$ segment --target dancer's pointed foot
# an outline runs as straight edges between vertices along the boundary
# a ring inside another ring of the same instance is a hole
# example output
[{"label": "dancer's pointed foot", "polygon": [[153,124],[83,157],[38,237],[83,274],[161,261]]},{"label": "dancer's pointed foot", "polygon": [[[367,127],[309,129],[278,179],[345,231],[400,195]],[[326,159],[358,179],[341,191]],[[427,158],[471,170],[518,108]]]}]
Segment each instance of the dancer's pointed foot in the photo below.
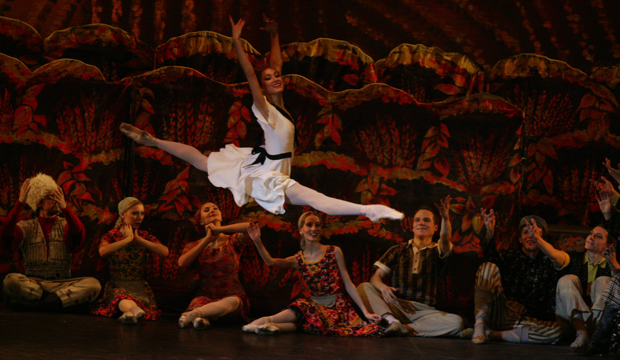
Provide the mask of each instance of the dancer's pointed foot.
[{"label": "dancer's pointed foot", "polygon": [[131,312],[133,313],[137,320],[141,320],[144,319],[146,314],[145,313],[140,307],[136,306],[130,309]]},{"label": "dancer's pointed foot", "polygon": [[196,311],[189,311],[191,312],[186,312],[182,314],[178,321],[179,327],[181,328],[185,328],[192,324],[194,320],[198,317],[199,317]]},{"label": "dancer's pointed foot", "polygon": [[200,317],[196,317],[192,322],[194,329],[199,330],[203,330],[207,329],[211,327],[211,323],[206,319]]},{"label": "dancer's pointed foot", "polygon": [[404,214],[400,212],[386,206],[382,205],[367,205],[362,207],[362,214],[369,218],[373,223],[378,223],[382,219],[401,220],[404,218]]},{"label": "dancer's pointed foot", "polygon": [[278,335],[282,332],[281,331],[279,327],[273,323],[268,323],[270,324],[261,325],[257,327],[256,333],[262,335]]},{"label": "dancer's pointed foot", "polygon": [[153,147],[157,147],[157,139],[147,132],[139,129],[129,124],[125,123],[121,123],[120,130],[123,134],[142,145]]},{"label": "dancer's pointed foot", "polygon": [[252,333],[256,333],[257,330],[259,325],[249,324],[242,326],[242,330],[243,332]]},{"label": "dancer's pointed foot", "polygon": [[133,325],[137,324],[138,320],[134,314],[130,312],[126,312],[116,320],[122,324],[128,324]]}]

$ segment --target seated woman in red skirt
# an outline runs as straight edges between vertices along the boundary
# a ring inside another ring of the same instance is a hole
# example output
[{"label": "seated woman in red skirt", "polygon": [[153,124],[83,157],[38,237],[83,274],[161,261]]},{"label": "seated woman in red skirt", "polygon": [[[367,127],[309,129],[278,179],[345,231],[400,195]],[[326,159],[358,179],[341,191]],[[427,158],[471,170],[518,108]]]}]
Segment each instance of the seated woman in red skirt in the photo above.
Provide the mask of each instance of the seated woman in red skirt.
[{"label": "seated woman in red skirt", "polygon": [[[316,213],[310,211],[303,214],[298,221],[299,230],[302,237],[301,246],[302,250],[295,255],[284,259],[273,259],[262,244],[260,237],[260,229],[256,224],[250,223],[248,233],[254,242],[262,258],[268,265],[283,268],[294,268],[299,270],[312,295],[310,299],[298,299],[286,309],[275,315],[261,318],[243,327],[243,331],[261,334],[276,334],[295,331],[299,326],[306,332],[314,334],[338,336],[375,337],[384,336],[384,330],[376,324],[382,318],[375,314],[369,313],[361,300],[356,288],[351,281],[347,271],[343,254],[339,247],[320,244],[322,222]],[[349,296],[359,307],[370,324],[358,316],[350,302]]]},{"label": "seated woman in red skirt", "polygon": [[[206,235],[202,238],[186,245],[178,261],[179,267],[183,269],[192,265],[197,266],[201,284],[196,298],[192,300],[186,311],[179,319],[179,327],[184,328],[192,324],[195,329],[200,330],[210,327],[210,320],[215,320],[224,316],[232,320],[236,318],[247,320],[247,315],[249,308],[249,302],[238,276],[240,254],[243,247],[251,243],[247,234],[248,223],[240,223],[222,226],[222,215],[217,205],[212,202],[205,202],[195,216],[197,230]],[[224,232],[235,233],[232,235],[225,235]]]},{"label": "seated woman in red skirt", "polygon": [[105,286],[103,298],[97,303],[98,307],[92,311],[94,314],[111,317],[120,311],[122,315],[118,318],[119,323],[130,324],[135,324],[142,319],[154,320],[160,315],[151,288],[145,280],[145,272],[147,259],[151,252],[163,258],[168,255],[168,248],[162,244],[157,238],[142,230],[138,230],[145,216],[144,206],[140,200],[129,196],[119,203],[118,208],[120,216],[113,230],[111,230],[100,239],[99,251],[101,258],[107,258],[111,278]]}]

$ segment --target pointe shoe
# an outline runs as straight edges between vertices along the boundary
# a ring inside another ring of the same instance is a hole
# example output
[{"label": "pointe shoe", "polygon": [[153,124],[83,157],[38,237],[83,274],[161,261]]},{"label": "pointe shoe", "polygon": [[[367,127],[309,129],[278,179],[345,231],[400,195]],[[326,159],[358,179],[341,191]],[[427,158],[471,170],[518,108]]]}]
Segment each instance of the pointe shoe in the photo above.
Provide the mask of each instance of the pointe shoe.
[{"label": "pointe shoe", "polygon": [[124,324],[133,325],[137,324],[138,320],[135,315],[128,313],[123,313],[117,320],[119,323]]},{"label": "pointe shoe", "polygon": [[363,214],[367,217],[374,223],[378,223],[382,219],[401,220],[404,218],[404,214],[400,212],[386,206],[382,205],[367,205],[364,209]]},{"label": "pointe shoe", "polygon": [[258,325],[249,324],[242,326],[242,332],[253,333],[257,333]]},{"label": "pointe shoe", "polygon": [[146,314],[145,313],[143,310],[141,310],[139,311],[135,313],[134,312],[134,317],[135,316],[137,320],[142,320],[144,319]]},{"label": "pointe shoe", "polygon": [[275,324],[271,323],[268,324],[257,326],[256,332],[257,334],[264,335],[278,335],[282,332],[281,331]]},{"label": "pointe shoe", "polygon": [[206,319],[200,317],[196,317],[192,322],[194,329],[199,330],[203,330],[207,329],[211,327],[211,323]]},{"label": "pointe shoe", "polygon": [[388,337],[398,337],[407,336],[409,335],[409,331],[407,329],[401,322],[397,321],[393,321],[386,329],[385,332],[385,336]]},{"label": "pointe shoe", "polygon": [[121,123],[120,127],[120,131],[125,135],[140,144],[151,147],[157,147],[157,139],[147,132],[139,129],[129,124],[125,123]]},{"label": "pointe shoe", "polygon": [[182,314],[179,319],[178,322],[179,327],[183,329],[184,328],[188,327],[193,321],[196,318],[193,316],[189,314],[192,312],[186,312]]}]

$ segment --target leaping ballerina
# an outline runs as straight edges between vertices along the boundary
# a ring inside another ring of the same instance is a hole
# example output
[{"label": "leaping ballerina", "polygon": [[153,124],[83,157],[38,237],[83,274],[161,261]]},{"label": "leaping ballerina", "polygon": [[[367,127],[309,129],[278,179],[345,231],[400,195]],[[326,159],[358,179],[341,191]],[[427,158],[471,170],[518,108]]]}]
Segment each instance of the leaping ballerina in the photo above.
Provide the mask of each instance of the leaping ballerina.
[{"label": "leaping ballerina", "polygon": [[238,206],[244,206],[252,196],[258,204],[266,210],[277,215],[285,213],[284,202],[294,205],[307,205],[330,215],[364,215],[374,222],[384,219],[401,220],[404,214],[384,205],[361,205],[329,197],[302,185],[290,178],[291,163],[294,150],[295,129],[291,115],[285,110],[282,97],[283,83],[281,76],[282,60],[276,22],[263,15],[266,26],[261,29],[269,32],[271,40],[270,67],[265,68],[260,75],[260,82],[241,43],[240,36],[245,23],[242,18],[236,23],[230,18],[232,29],[232,40],[241,66],[247,78],[253,99],[252,111],[264,132],[266,145],[254,148],[242,148],[229,144],[219,151],[206,156],[194,147],[179,143],[158,139],[146,132],[124,122],[119,129],[127,136],[140,144],[158,148],[188,162],[198,169],[207,172],[210,182],[215,186],[230,189]]}]

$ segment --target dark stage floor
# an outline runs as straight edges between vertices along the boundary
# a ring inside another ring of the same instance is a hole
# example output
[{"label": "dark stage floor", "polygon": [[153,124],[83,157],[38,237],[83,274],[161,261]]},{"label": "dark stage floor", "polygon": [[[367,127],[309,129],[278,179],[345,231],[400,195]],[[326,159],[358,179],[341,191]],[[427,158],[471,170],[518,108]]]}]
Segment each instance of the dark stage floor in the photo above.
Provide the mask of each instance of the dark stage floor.
[{"label": "dark stage floor", "polygon": [[568,343],[558,346],[543,346],[494,343],[477,346],[466,340],[456,339],[394,338],[374,339],[333,338],[296,333],[270,337],[243,333],[238,327],[214,327],[208,330],[179,329],[176,323],[178,315],[167,315],[154,322],[147,321],[135,326],[117,324],[113,319],[87,315],[18,313],[10,311],[0,304],[0,359],[214,359],[297,359],[323,359],[327,360],[348,359],[380,360],[403,359],[516,359],[521,360],[571,358]]}]

